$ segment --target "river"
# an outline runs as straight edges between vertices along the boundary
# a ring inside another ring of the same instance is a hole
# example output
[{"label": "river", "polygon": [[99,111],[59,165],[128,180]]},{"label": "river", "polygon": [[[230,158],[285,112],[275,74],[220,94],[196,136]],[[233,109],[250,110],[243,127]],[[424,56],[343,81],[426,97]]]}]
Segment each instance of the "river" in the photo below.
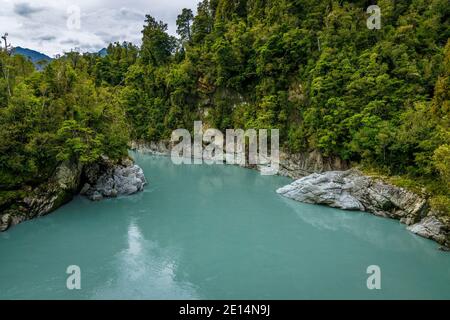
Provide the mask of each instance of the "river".
[{"label": "river", "polygon": [[[143,169],[150,182],[143,193],[94,203],[80,196],[50,215],[21,224],[0,235],[0,299],[450,299],[450,254],[437,250],[438,244],[409,233],[399,222],[360,212],[350,212],[300,203],[278,196],[274,190],[289,183],[290,179],[276,176],[264,177],[255,171],[234,166],[210,166],[204,165],[174,166],[168,158],[132,153],[135,160]],[[66,286],[66,269],[73,264],[80,267],[81,290],[68,290]],[[367,286],[367,268],[373,265],[379,266],[381,271],[381,290],[369,290]]]}]

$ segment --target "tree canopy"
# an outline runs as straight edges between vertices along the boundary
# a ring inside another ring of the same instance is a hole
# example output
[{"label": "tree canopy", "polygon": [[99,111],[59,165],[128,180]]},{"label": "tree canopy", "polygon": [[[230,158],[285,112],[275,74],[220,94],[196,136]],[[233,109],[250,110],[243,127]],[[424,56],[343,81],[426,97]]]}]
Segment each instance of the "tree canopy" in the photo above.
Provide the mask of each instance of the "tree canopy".
[{"label": "tree canopy", "polygon": [[129,43],[116,43],[108,46],[108,56],[70,53],[53,62],[42,72],[33,72],[25,59],[0,54],[0,138],[0,185],[10,181],[33,180],[46,172],[47,164],[71,158],[84,162],[94,161],[102,153],[117,157],[125,152],[129,132],[132,139],[151,141],[169,139],[172,130],[179,128],[191,129],[195,120],[200,120],[208,126],[223,130],[230,128],[279,128],[284,150],[293,153],[317,150],[326,156],[336,156],[354,163],[377,169],[389,175],[402,175],[411,180],[422,181],[437,198],[437,207],[450,207],[450,119],[450,29],[448,0],[376,1],[381,10],[381,29],[370,30],[366,24],[369,14],[365,11],[372,1],[263,0],[204,0],[199,3],[196,15],[184,8],[177,19],[179,40],[168,34],[167,25],[147,14],[142,34],[142,43],[139,48]]}]

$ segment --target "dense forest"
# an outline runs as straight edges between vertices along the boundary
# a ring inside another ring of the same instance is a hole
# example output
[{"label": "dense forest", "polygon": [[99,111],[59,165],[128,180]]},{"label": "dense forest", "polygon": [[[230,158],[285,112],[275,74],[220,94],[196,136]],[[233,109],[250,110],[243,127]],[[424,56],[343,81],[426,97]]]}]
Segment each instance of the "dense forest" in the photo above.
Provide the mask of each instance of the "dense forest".
[{"label": "dense forest", "polygon": [[386,176],[399,176],[394,181],[406,187],[426,189],[436,210],[450,214],[450,7],[447,0],[382,0],[375,2],[381,9],[381,29],[370,30],[367,26],[367,8],[374,1],[270,0],[205,0],[198,4],[197,15],[185,8],[177,18],[178,38],[168,34],[168,25],[147,15],[144,23],[141,47],[126,42],[109,44],[108,55],[69,53],[51,62],[43,71],[37,72],[30,62],[19,56],[11,56],[4,49],[0,56],[0,203],[45,180],[61,161],[95,162],[102,154],[116,160],[127,153],[127,143],[132,140],[156,141],[169,139],[173,129],[192,128],[194,120],[202,120],[207,126],[223,130],[229,128],[279,128],[284,151],[295,153],[318,150],[325,156],[336,156]]}]

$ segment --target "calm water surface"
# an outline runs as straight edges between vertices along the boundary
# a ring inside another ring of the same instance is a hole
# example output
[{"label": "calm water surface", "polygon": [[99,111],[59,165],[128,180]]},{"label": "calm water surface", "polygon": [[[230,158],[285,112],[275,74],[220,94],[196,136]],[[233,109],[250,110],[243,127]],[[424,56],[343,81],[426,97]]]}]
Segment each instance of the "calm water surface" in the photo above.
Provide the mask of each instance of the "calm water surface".
[{"label": "calm water surface", "polygon": [[[290,179],[279,177],[261,177],[258,172],[231,166],[173,166],[169,159],[133,153],[138,164],[142,166],[150,182],[145,191],[137,195],[94,203],[80,197],[49,216],[24,223],[0,235],[0,299],[350,299],[412,299],[450,299],[450,254],[438,251],[435,243],[409,233],[397,221],[380,218],[357,212],[346,212],[325,207],[302,204],[283,198],[275,193],[276,189],[289,183]],[[382,272],[382,290],[368,291],[366,268],[371,265],[379,265]],[[81,269],[81,290],[69,291],[66,287],[66,270],[69,265],[78,265]]]}]

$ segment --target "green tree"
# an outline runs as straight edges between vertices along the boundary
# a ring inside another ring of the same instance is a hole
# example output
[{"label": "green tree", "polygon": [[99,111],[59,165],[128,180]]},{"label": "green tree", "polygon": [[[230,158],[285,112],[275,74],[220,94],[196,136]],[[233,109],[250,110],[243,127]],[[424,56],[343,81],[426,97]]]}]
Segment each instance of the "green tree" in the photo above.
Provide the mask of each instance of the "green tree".
[{"label": "green tree", "polygon": [[152,64],[156,66],[162,65],[170,59],[171,55],[175,48],[176,43],[174,38],[167,34],[168,25],[162,22],[157,22],[151,15],[146,15],[146,18],[144,28],[142,32],[143,36],[141,50],[141,58],[145,64]]},{"label": "green tree", "polygon": [[176,22],[177,26],[177,32],[181,39],[182,43],[189,42],[192,40],[191,29],[191,25],[194,18],[194,16],[192,11],[193,10],[184,8],[181,13],[177,18]]}]

